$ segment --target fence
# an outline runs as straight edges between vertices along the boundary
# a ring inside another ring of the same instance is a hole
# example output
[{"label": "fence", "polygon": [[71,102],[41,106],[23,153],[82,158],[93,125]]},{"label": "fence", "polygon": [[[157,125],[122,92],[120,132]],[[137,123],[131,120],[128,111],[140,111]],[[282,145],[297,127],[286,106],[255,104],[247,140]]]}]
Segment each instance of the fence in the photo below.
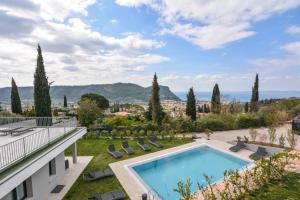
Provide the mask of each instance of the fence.
[{"label": "fence", "polygon": [[0,172],[4,170],[8,167],[25,158],[39,150],[44,147],[61,138],[77,127],[77,123],[76,118],[0,118],[0,130],[7,130],[12,129],[18,127],[25,127],[32,128],[32,131],[22,137],[6,136],[0,139],[7,140],[3,145],[0,145]]}]

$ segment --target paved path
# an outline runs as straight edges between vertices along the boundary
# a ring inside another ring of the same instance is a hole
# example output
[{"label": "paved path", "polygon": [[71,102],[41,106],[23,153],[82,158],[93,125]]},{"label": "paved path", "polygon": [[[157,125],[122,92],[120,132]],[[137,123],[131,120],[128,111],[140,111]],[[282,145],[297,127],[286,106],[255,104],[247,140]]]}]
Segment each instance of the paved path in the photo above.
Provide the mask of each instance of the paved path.
[{"label": "paved path", "polygon": [[[249,129],[243,129],[241,130],[221,131],[214,132],[212,136],[211,134],[211,139],[225,141],[231,141],[236,140],[237,136],[243,137],[246,136],[250,138],[249,133]],[[288,129],[291,129],[291,125],[288,125],[287,123],[287,125],[276,127],[276,133],[277,137],[276,142],[278,145],[278,139],[281,135],[282,133],[285,137],[287,135]],[[257,131],[258,131],[258,135],[256,139],[258,142],[259,140],[259,134],[266,134],[268,137],[268,129],[266,128],[258,128]],[[300,136],[298,136],[298,138],[296,148],[298,150],[300,150]],[[197,133],[197,137],[198,136],[205,138],[206,138],[205,134],[203,133]],[[288,146],[289,146],[288,142],[286,140],[285,145]]]}]

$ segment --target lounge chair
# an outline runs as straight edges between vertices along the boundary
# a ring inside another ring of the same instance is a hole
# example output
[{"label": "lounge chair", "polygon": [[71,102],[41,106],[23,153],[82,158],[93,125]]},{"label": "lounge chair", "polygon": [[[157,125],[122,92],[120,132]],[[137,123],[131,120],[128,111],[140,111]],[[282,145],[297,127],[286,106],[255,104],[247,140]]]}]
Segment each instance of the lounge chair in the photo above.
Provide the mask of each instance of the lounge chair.
[{"label": "lounge chair", "polygon": [[151,144],[159,148],[162,148],[164,146],[162,145],[158,142],[158,141],[156,136],[152,137],[150,137],[149,142]]},{"label": "lounge chair", "polygon": [[8,135],[6,134],[11,134],[12,132],[17,130],[21,128],[22,127],[13,127],[15,128],[11,128],[1,129],[0,132],[4,134],[0,134],[3,136]]},{"label": "lounge chair", "polygon": [[109,145],[107,150],[109,154],[116,158],[121,158],[122,157],[122,153],[119,152],[115,150],[115,146],[112,144],[110,145]]},{"label": "lounge chair", "polygon": [[240,151],[240,150],[245,148],[246,146],[243,141],[238,140],[237,144],[229,148],[229,150],[233,152],[237,152]]},{"label": "lounge chair", "polygon": [[129,155],[134,154],[134,153],[133,149],[129,146],[127,141],[124,141],[124,143],[123,141],[121,146],[124,151]]},{"label": "lounge chair", "polygon": [[124,200],[126,196],[125,193],[121,190],[114,190],[110,192],[109,192],[102,194],[94,193],[87,199],[98,200]]},{"label": "lounge chair", "polygon": [[140,140],[139,138],[137,144],[145,151],[149,151],[152,149],[147,145],[145,144],[143,139],[140,138]]},{"label": "lounge chair", "polygon": [[33,127],[25,127],[18,129],[11,132],[12,136],[18,136],[29,132],[33,131]]},{"label": "lounge chair", "polygon": [[84,181],[93,181],[109,177],[114,176],[114,174],[112,170],[108,168],[109,169],[106,169],[102,171],[98,171],[94,172],[90,171],[84,174],[83,177]]},{"label": "lounge chair", "polygon": [[266,150],[266,148],[262,147],[258,147],[257,151],[254,153],[250,155],[250,158],[254,160],[258,160],[265,156],[269,155],[268,154]]}]

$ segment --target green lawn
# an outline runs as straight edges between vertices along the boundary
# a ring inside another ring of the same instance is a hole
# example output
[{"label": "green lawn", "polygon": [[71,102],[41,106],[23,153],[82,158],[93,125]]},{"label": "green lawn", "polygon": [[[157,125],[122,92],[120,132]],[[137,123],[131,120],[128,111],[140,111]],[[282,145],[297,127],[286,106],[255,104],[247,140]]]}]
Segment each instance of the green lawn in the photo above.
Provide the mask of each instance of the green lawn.
[{"label": "green lawn", "polygon": [[[107,168],[109,163],[115,162],[117,161],[126,159],[145,154],[145,153],[141,148],[137,146],[136,141],[129,141],[129,145],[133,147],[135,151],[135,154],[130,156],[124,154],[123,159],[116,159],[109,155],[106,150],[109,144],[115,144],[116,148],[121,151],[121,139],[108,140],[86,139],[82,139],[77,142],[78,148],[78,156],[95,156],[84,171],[95,170],[101,170]],[[84,182],[82,179],[81,175],[76,181],[67,194],[64,199],[67,200],[83,200],[88,198],[92,191],[103,193],[108,192],[114,189],[120,189],[122,188],[116,177],[112,177],[97,181],[93,182]],[[175,139],[171,141],[167,140],[160,141],[164,145],[164,149],[184,144],[193,141],[190,139]],[[152,150],[148,153],[155,152],[161,149],[151,146]],[[71,155],[71,149],[66,150],[66,155]]]},{"label": "green lawn", "polygon": [[299,200],[300,198],[300,174],[292,173],[289,174],[282,179],[284,180],[274,182],[257,190],[253,192],[246,198],[244,199],[249,200]]}]

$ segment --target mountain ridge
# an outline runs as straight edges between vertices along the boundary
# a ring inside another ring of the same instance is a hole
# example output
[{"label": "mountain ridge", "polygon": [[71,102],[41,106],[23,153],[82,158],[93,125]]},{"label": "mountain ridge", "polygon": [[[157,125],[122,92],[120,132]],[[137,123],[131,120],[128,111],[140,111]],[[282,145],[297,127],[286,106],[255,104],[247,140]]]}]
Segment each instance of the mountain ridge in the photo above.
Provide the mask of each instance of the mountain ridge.
[{"label": "mountain ridge", "polygon": [[[151,86],[147,87],[143,87],[139,85],[132,83],[125,83],[117,82],[119,83],[107,84],[101,84],[79,85],[63,85],[51,86],[50,91],[51,98],[54,103],[62,101],[64,95],[66,95],[69,102],[77,102],[82,94],[89,93],[96,93],[105,96],[111,102],[129,103],[140,102],[147,102],[151,93]],[[21,101],[33,102],[33,86],[26,86],[22,87],[19,87],[19,92]],[[160,85],[160,94],[161,100],[171,100],[180,101],[180,98],[171,91],[168,86],[164,86]],[[11,87],[0,88],[0,102],[5,103],[10,103],[10,95]]]}]

